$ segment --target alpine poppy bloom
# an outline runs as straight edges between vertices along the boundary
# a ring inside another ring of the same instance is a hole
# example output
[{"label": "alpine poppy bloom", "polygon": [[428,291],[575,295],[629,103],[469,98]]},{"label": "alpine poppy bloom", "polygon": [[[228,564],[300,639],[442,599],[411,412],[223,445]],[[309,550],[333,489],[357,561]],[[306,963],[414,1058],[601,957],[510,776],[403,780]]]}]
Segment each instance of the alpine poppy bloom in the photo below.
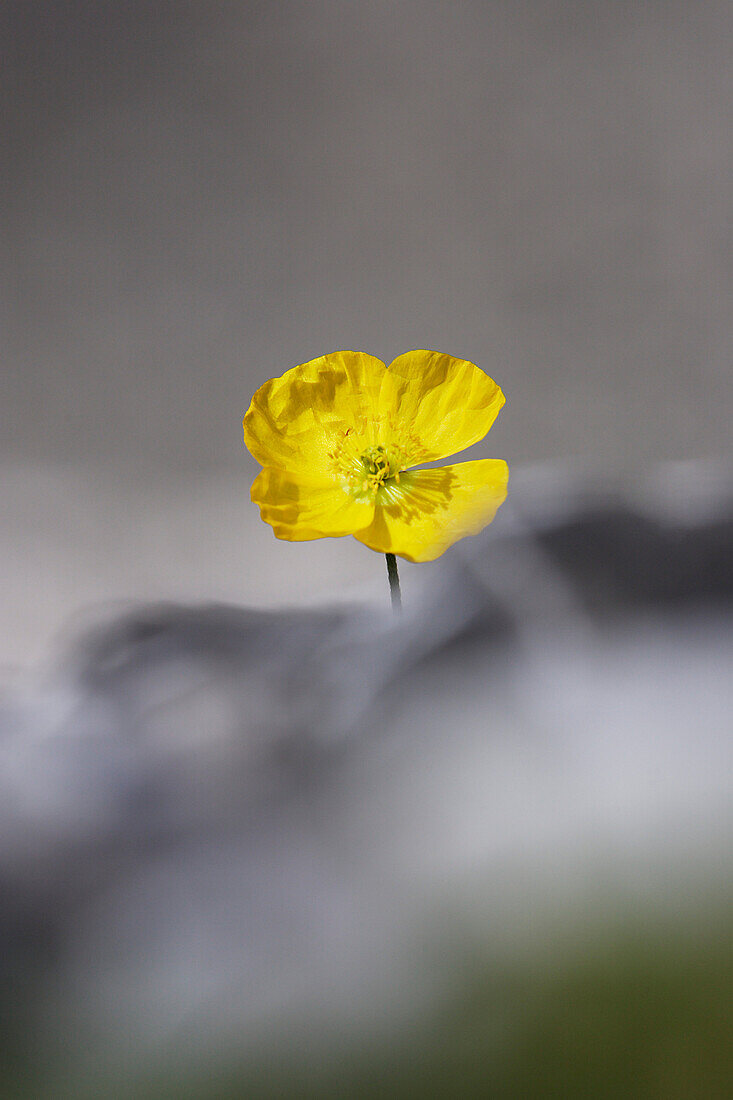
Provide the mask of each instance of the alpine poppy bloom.
[{"label": "alpine poppy bloom", "polygon": [[485,436],[506,399],[498,385],[473,363],[433,351],[417,350],[400,355],[388,368],[379,359],[360,352],[342,351],[317,358],[263,384],[256,392],[244,420],[244,440],[251,454],[264,467],[252,485],[251,497],[278,538],[295,541],[352,535],[374,551],[420,563],[435,559],[460,538],[478,533],[490,522],[506,496],[508,469],[505,461],[485,459],[419,470],[414,467],[448,457],[469,447]]}]

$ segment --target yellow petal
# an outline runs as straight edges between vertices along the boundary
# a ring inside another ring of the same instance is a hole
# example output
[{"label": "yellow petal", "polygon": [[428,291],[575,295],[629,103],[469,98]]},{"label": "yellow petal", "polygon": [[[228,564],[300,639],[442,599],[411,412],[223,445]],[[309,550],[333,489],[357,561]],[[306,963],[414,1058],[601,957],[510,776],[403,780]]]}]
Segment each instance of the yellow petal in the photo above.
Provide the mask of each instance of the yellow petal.
[{"label": "yellow petal", "polygon": [[412,440],[409,466],[450,456],[465,449],[481,439],[488,431],[505,401],[504,395],[498,385],[473,363],[433,351],[417,350],[402,355],[393,361],[386,373],[380,397],[380,411],[384,414],[391,412],[396,423],[410,428]]},{"label": "yellow petal", "polygon": [[374,502],[355,499],[341,488],[337,482],[318,479],[306,473],[295,473],[278,468],[265,467],[252,484],[251,499],[259,505],[262,520],[271,525],[277,538],[292,541],[303,541],[326,537],[336,537],[353,534],[370,524],[374,515]]},{"label": "yellow petal", "polygon": [[256,391],[244,420],[244,440],[252,455],[264,466],[276,466],[298,471],[308,470],[312,475],[326,476],[332,467],[328,455],[340,433],[361,430],[365,420],[373,420],[376,416],[382,381],[386,368],[380,360],[360,352],[343,351],[324,356],[293,368],[280,377],[268,381]]},{"label": "yellow petal", "polygon": [[356,533],[355,537],[373,550],[385,553],[394,553],[414,562],[432,561],[462,537],[476,534],[489,524],[506,496],[508,473],[507,463],[500,460],[478,460],[439,468],[407,471],[401,474],[399,484],[390,481],[378,494],[374,520],[367,529]]}]

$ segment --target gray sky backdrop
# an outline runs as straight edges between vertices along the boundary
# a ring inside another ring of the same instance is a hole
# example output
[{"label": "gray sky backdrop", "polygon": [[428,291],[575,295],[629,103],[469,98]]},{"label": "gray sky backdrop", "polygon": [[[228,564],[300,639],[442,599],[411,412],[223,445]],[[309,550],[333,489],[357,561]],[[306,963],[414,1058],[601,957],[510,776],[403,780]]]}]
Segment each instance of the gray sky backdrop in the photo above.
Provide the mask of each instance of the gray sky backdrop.
[{"label": "gray sky backdrop", "polygon": [[[5,472],[6,584],[19,585],[7,553],[28,576],[17,615],[36,597],[41,576],[52,604],[57,582],[119,556],[110,578],[67,597],[64,607],[108,593],[154,592],[162,558],[184,543],[192,558],[191,533],[215,522],[201,496],[216,478],[218,552],[236,539],[222,518],[234,514],[256,559],[289,553],[249,516],[248,487],[257,469],[241,442],[241,419],[254,389],[266,378],[327,351],[353,347],[389,359],[413,346],[433,348],[476,361],[504,387],[508,404],[475,456],[505,457],[512,466],[561,458],[632,481],[659,461],[729,454],[733,339],[733,11],[728,0],[645,2],[566,0],[443,2],[120,2],[7,0],[0,6],[2,170],[0,465]],[[298,549],[288,568],[330,569],[340,549]],[[130,561],[150,563],[150,588],[130,582]],[[131,538],[156,524],[155,553]],[[181,532],[170,515],[170,500],[186,518]],[[241,543],[226,559],[237,574]]]}]

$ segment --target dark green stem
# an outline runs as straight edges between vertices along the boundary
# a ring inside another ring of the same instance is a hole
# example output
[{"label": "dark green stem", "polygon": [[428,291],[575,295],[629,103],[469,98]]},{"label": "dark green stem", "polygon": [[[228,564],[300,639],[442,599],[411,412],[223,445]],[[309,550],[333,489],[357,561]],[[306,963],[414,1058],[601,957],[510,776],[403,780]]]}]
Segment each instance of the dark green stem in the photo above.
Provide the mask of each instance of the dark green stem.
[{"label": "dark green stem", "polygon": [[397,614],[401,609],[401,592],[396,559],[395,555],[391,553],[387,553],[386,558],[392,605],[393,611]]}]

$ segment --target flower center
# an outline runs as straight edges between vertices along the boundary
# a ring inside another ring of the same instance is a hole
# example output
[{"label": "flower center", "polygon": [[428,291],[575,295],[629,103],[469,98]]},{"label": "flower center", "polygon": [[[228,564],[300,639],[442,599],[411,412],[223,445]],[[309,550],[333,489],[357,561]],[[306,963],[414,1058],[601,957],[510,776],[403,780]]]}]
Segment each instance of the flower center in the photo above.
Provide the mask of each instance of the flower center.
[{"label": "flower center", "polygon": [[362,487],[375,490],[381,488],[387,480],[394,477],[398,483],[400,467],[392,462],[384,447],[379,445],[369,448],[360,455],[360,461],[363,467],[365,475]]},{"label": "flower center", "polygon": [[[329,439],[330,449],[326,451],[326,457],[333,475],[347,492],[359,500],[373,500],[379,492],[390,499],[396,494],[401,495],[400,476],[415,455],[421,455],[419,441],[411,437],[409,450],[400,439],[391,438],[396,434],[391,421],[385,425],[365,421],[356,431],[351,426],[340,430]],[[384,435],[388,437],[384,444],[375,441]],[[380,431],[385,426],[389,431]]]}]

